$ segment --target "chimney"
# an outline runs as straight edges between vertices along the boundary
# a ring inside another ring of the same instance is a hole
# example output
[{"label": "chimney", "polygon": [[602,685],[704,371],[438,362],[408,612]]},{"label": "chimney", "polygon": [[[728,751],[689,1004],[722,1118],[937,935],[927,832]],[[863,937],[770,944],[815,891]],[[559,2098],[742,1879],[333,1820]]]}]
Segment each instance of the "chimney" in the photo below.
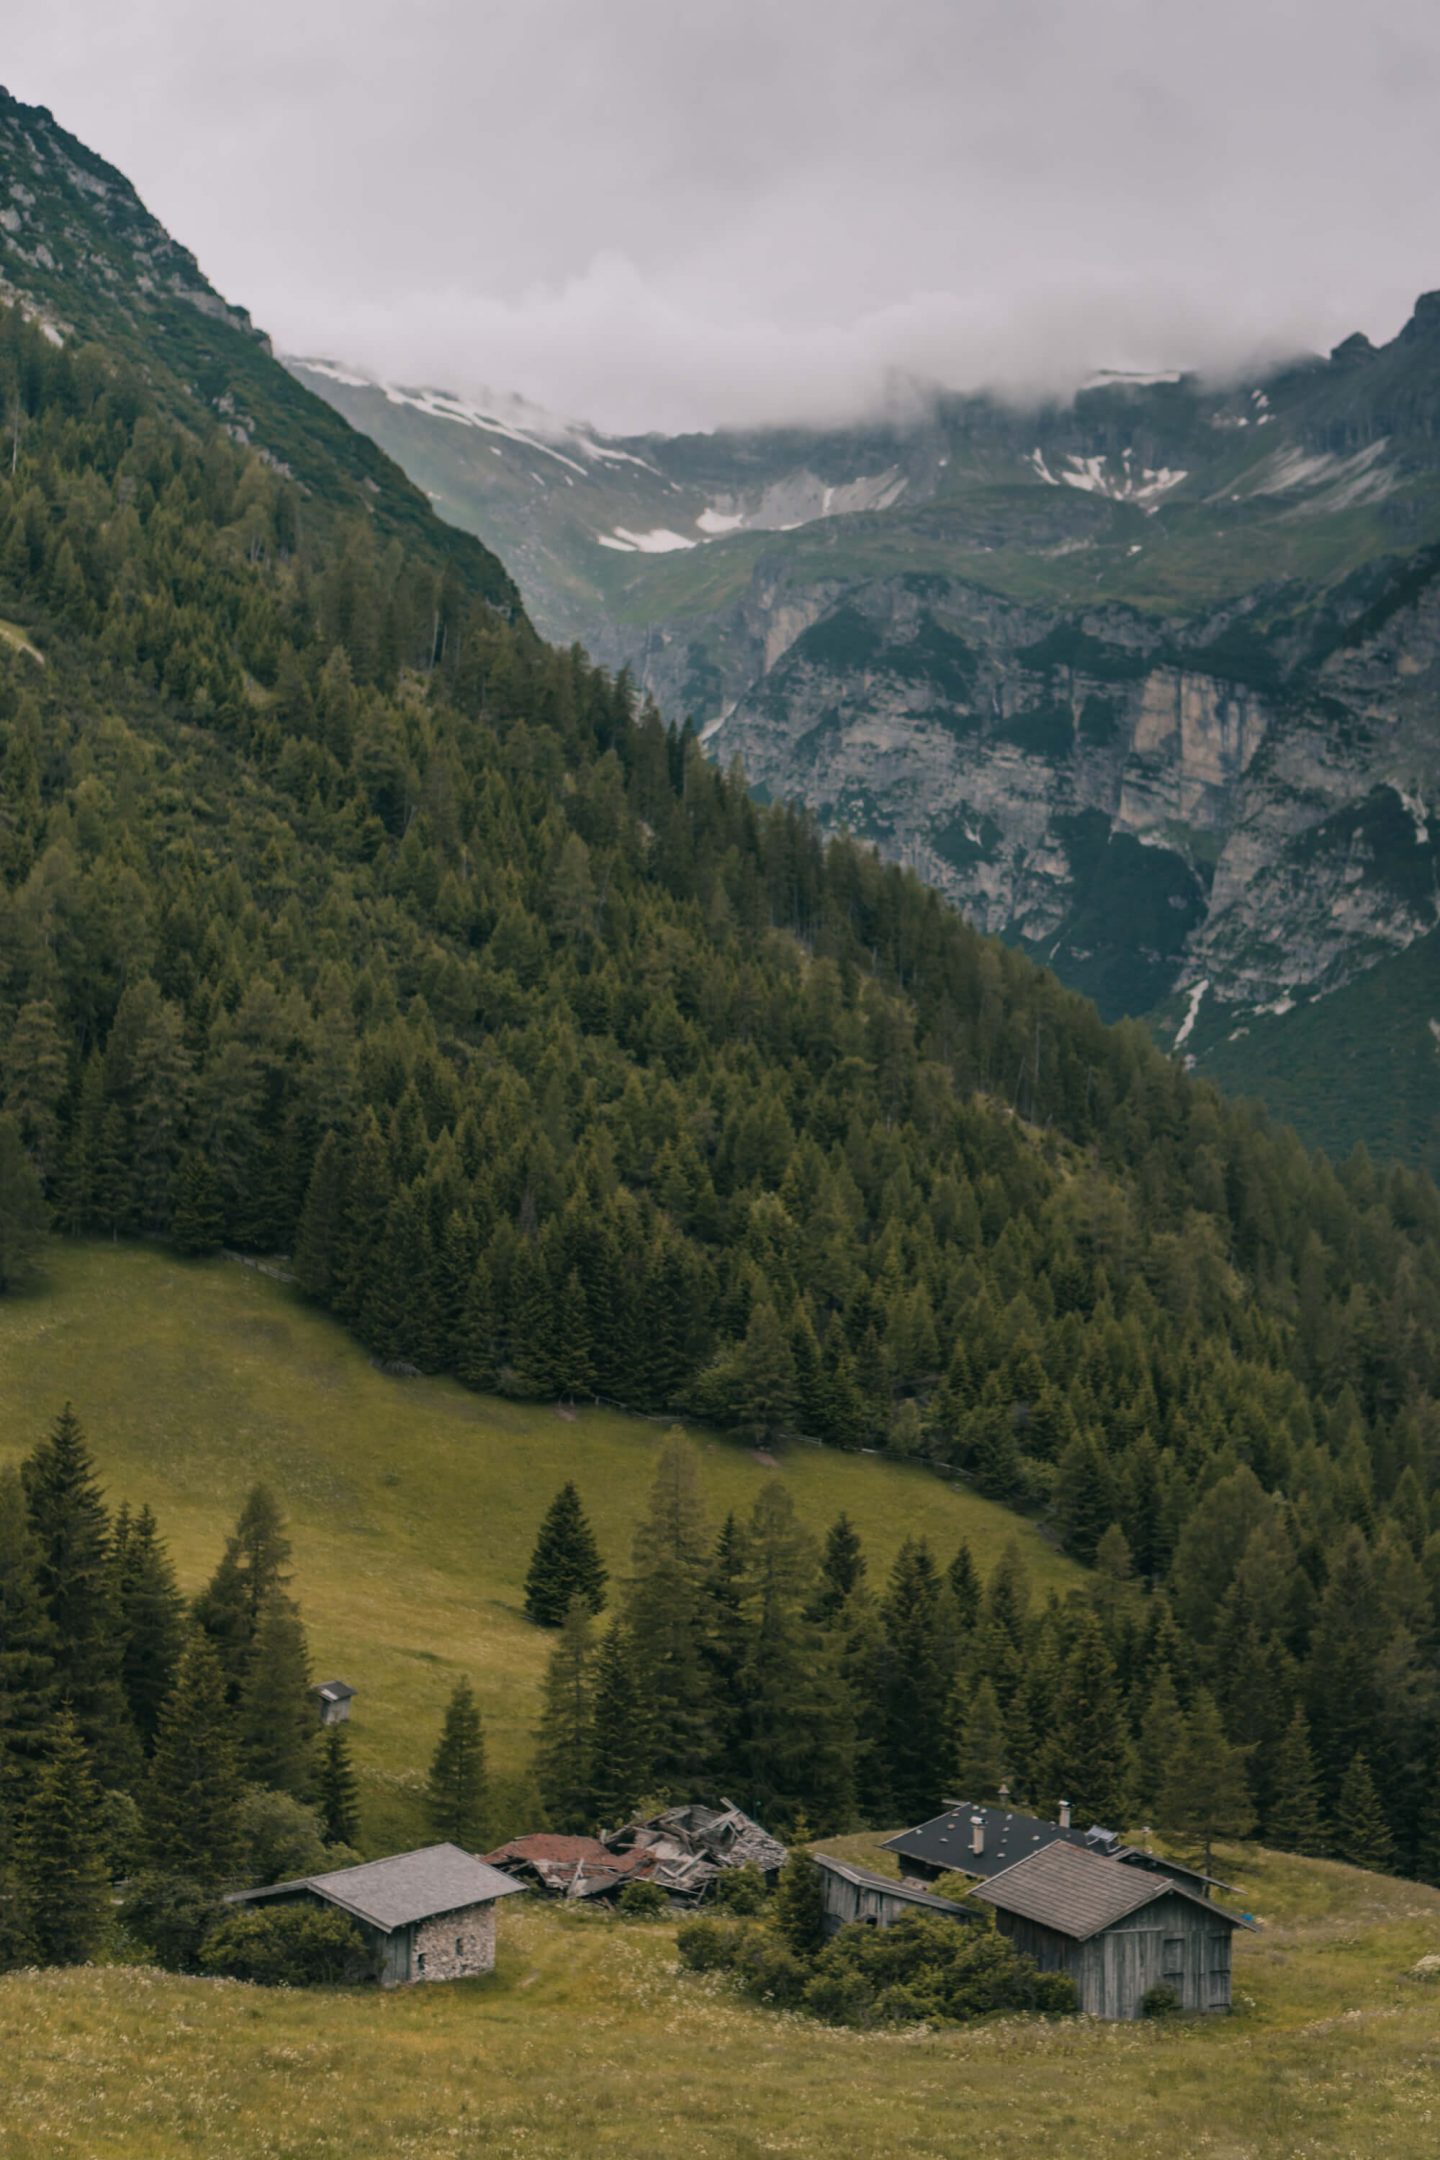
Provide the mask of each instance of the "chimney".
[{"label": "chimney", "polygon": [[1058,1818],[1059,1826],[1063,1829],[1068,1829],[1071,1825],[1071,1813],[1070,1804],[1067,1799],[1061,1799],[1058,1804]]},{"label": "chimney", "polygon": [[998,1796],[1001,1807],[1008,1812],[1010,1801],[1010,1789],[1007,1782],[1002,1781],[998,1789]]},{"label": "chimney", "polygon": [[971,1815],[971,1850],[974,1855],[983,1855],[985,1840],[984,1821],[982,1816],[977,1813]]}]

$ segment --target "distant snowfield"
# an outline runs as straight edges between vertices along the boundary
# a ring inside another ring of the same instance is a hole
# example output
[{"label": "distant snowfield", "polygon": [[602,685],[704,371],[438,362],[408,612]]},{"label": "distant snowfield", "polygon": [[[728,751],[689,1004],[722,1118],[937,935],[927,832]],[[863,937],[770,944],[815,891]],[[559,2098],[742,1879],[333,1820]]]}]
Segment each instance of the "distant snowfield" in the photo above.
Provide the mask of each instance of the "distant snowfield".
[{"label": "distant snowfield", "polygon": [[1113,457],[1066,454],[1060,471],[1052,471],[1038,446],[1023,460],[1047,486],[1064,486],[1149,508],[1189,477],[1187,469],[1136,467],[1133,452],[1127,448],[1116,461]]},{"label": "distant snowfield", "polygon": [[656,528],[646,532],[639,533],[617,526],[610,535],[597,535],[598,544],[613,550],[649,554],[660,554],[689,549],[699,544],[695,539],[666,528]]}]

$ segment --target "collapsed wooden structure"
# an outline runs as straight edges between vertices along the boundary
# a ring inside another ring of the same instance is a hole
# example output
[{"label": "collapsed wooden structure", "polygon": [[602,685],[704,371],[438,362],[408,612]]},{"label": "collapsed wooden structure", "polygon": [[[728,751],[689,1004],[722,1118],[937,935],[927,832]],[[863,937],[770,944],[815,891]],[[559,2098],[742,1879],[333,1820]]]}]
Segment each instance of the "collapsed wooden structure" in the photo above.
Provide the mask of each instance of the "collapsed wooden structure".
[{"label": "collapsed wooden structure", "polygon": [[484,1857],[489,1864],[526,1879],[548,1893],[572,1901],[615,1898],[631,1881],[652,1882],[677,1901],[697,1902],[726,1870],[752,1865],[771,1881],[786,1859],[786,1847],[743,1811],[725,1799],[717,1809],[696,1802],[660,1811],[598,1837],[542,1832],[514,1838]]}]

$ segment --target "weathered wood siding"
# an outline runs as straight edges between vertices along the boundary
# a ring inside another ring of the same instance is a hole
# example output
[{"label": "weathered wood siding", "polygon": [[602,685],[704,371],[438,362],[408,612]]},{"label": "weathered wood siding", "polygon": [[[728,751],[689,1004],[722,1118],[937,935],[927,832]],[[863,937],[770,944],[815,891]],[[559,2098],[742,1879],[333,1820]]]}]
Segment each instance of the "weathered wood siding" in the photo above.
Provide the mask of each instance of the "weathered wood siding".
[{"label": "weathered wood siding", "polygon": [[905,1915],[928,1910],[899,1894],[891,1895],[875,1888],[855,1884],[824,1869],[823,1882],[825,1926],[827,1934],[832,1934],[848,1923],[863,1922],[887,1928]]},{"label": "weathered wood siding", "polygon": [[1231,1927],[1219,1915],[1179,1896],[1166,1896],[1082,1944],[1030,1920],[999,1913],[996,1924],[1016,1946],[1044,1970],[1066,1972],[1076,1981],[1080,2010],[1106,2019],[1134,2019],[1140,2015],[1142,1999],[1151,1987],[1163,1983],[1173,1986],[1186,2012],[1225,2011],[1231,2007]]}]

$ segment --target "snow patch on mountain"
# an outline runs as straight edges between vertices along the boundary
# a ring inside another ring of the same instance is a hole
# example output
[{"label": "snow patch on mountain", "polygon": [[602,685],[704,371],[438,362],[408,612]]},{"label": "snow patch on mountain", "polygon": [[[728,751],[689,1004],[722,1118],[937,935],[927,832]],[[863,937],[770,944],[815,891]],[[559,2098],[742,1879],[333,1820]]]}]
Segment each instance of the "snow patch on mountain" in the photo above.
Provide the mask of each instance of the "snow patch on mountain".
[{"label": "snow patch on mountain", "polygon": [[1127,447],[1119,456],[1067,454],[1059,471],[1052,471],[1038,446],[1022,459],[1047,486],[1068,486],[1074,489],[1148,507],[1188,479],[1188,470],[1136,465],[1134,452]]}]

